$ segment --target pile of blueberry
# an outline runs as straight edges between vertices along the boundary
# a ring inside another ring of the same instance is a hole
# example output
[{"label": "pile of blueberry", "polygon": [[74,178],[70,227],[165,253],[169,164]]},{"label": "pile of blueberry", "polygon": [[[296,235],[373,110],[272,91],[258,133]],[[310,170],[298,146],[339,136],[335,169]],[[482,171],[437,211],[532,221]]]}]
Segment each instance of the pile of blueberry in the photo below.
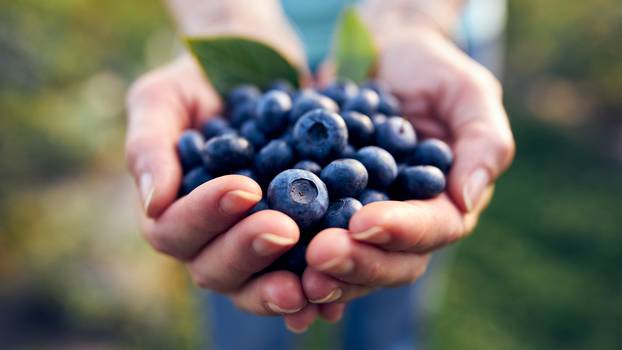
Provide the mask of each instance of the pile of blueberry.
[{"label": "pile of blueberry", "polygon": [[418,143],[414,127],[401,114],[398,100],[377,82],[368,82],[360,88],[351,81],[339,80],[320,91],[309,89],[296,91],[287,83],[278,80],[263,94],[258,88],[248,85],[239,86],[231,91],[226,100],[227,118],[215,117],[206,122],[200,130],[186,130],[179,139],[178,151],[185,173],[179,195],[186,195],[197,187],[215,177],[227,174],[237,174],[247,176],[259,183],[264,191],[264,197],[250,213],[265,209],[278,210],[290,216],[298,225],[301,231],[301,241],[273,265],[271,269],[285,269],[300,273],[305,267],[304,253],[308,242],[321,229],[332,227],[347,228],[351,216],[364,205],[377,201],[433,198],[445,190],[446,182],[445,176],[450,169],[453,156],[447,144],[437,139],[428,139]]}]

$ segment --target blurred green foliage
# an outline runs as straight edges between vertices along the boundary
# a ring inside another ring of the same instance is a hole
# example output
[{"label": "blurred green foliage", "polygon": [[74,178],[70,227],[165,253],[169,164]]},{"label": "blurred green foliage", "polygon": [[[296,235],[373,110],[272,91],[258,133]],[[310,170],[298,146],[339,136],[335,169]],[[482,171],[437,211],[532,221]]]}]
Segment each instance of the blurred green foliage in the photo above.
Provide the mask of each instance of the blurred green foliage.
[{"label": "blurred green foliage", "polygon": [[[139,236],[134,214],[133,186],[123,170],[124,90],[137,75],[175,56],[174,34],[161,3],[150,1],[24,0],[0,2],[0,217],[0,337],[5,343],[58,348],[73,345],[132,348],[193,348],[200,342],[197,306],[179,265],[150,251]],[[459,245],[447,276],[447,292],[430,326],[434,349],[622,349],[622,337],[618,329],[622,322],[622,235],[619,205],[622,189],[620,182],[622,89],[622,7],[617,0],[574,2],[555,0],[511,1],[508,37],[508,61],[506,99],[518,142],[518,156],[512,169],[499,182],[495,198],[475,234]]]}]

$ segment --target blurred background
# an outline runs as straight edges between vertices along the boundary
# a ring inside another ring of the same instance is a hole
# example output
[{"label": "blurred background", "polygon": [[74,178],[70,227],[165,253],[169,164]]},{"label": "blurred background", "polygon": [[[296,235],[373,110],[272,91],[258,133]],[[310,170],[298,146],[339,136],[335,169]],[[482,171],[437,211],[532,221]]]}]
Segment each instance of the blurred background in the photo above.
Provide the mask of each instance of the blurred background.
[{"label": "blurred background", "polygon": [[[182,268],[173,261],[151,251],[141,239],[136,224],[135,192],[123,166],[124,94],[131,81],[145,71],[171,59],[178,50],[174,30],[160,2],[144,0],[127,1],[47,0],[0,1],[0,343],[2,348],[50,349],[193,348],[200,344],[199,309],[191,295],[193,290]],[[498,182],[496,197],[474,234],[459,244],[441,279],[445,292],[436,296],[427,328],[432,349],[622,349],[622,181],[622,8],[618,0],[571,2],[559,0],[514,0],[509,3],[504,80],[507,106],[519,148],[513,168]],[[320,324],[306,337],[307,348],[322,348],[326,326]]]}]

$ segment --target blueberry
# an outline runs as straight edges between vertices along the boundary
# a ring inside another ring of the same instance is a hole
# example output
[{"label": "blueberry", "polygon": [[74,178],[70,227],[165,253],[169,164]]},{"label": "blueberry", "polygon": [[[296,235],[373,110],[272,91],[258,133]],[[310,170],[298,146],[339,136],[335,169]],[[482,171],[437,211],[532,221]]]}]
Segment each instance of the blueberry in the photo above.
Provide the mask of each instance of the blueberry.
[{"label": "blueberry", "polygon": [[279,136],[278,140],[281,140],[287,143],[293,150],[295,147],[295,143],[293,137],[292,129],[290,128],[285,131]]},{"label": "blueberry", "polygon": [[293,133],[293,138],[298,155],[306,159],[310,159],[322,163],[341,154],[347,145],[348,133],[346,125],[342,117],[335,113],[323,110],[317,109],[307,113],[300,118],[294,126]]},{"label": "blueberry", "polygon": [[410,160],[410,165],[431,165],[440,169],[443,173],[447,174],[451,166],[453,159],[453,154],[451,148],[444,142],[438,139],[428,139],[419,143],[418,143]]},{"label": "blueberry", "polygon": [[285,129],[288,124],[288,114],[292,106],[292,100],[288,94],[279,90],[270,90],[259,99],[256,108],[256,113],[259,127],[268,134],[273,135],[277,134]]},{"label": "blueberry", "polygon": [[288,95],[292,96],[294,92],[294,88],[290,82],[286,80],[282,79],[278,79],[278,80],[273,81],[268,88],[267,91],[274,90],[275,90],[287,93]]},{"label": "blueberry", "polygon": [[356,159],[339,159],[330,163],[321,171],[320,178],[326,185],[329,192],[330,198],[335,199],[346,197],[355,197],[364,190],[367,185],[368,179],[368,174],[364,165]]},{"label": "blueberry", "polygon": [[446,183],[445,177],[441,170],[433,166],[420,165],[418,166],[412,166],[404,168],[399,174],[394,184],[393,188],[398,197],[404,199],[427,199],[435,197],[444,191]]},{"label": "blueberry", "polygon": [[248,101],[256,101],[261,94],[260,90],[256,86],[251,85],[243,84],[245,85],[240,85],[232,89],[230,93],[227,96],[227,105],[229,109]]},{"label": "blueberry", "polygon": [[304,160],[297,163],[292,167],[295,169],[300,169],[304,170],[309,171],[319,176],[320,174],[322,169],[320,165],[313,161],[308,160]]},{"label": "blueberry", "polygon": [[214,137],[223,135],[228,134],[235,134],[236,132],[230,125],[228,121],[221,117],[214,117],[204,122],[201,128],[201,131],[206,140],[208,140]]},{"label": "blueberry", "polygon": [[377,128],[382,124],[387,121],[388,118],[383,114],[377,113],[372,116],[371,119],[375,129],[379,129]]},{"label": "blueberry", "polygon": [[366,189],[358,196],[358,200],[364,205],[366,205],[373,202],[382,201],[386,201],[390,200],[389,196],[383,192],[377,191],[379,190],[370,189]]},{"label": "blueberry", "polygon": [[382,189],[386,188],[394,181],[398,174],[397,165],[392,155],[383,149],[375,146],[368,146],[358,150],[356,157],[365,167],[368,173],[368,182],[370,187],[378,189]]},{"label": "blueberry", "polygon": [[375,127],[371,119],[367,115],[354,111],[348,111],[341,114],[348,128],[348,132],[349,142],[355,146],[362,147],[369,145],[373,139]]},{"label": "blueberry", "polygon": [[233,135],[222,135],[210,139],[205,145],[202,155],[204,165],[208,171],[214,174],[219,174],[230,173],[243,168],[249,165],[253,156],[253,147],[247,139]]},{"label": "blueberry", "polygon": [[253,145],[254,149],[259,150],[268,143],[268,138],[258,126],[256,120],[247,120],[241,127],[239,132],[240,136],[244,137]]},{"label": "blueberry", "polygon": [[356,96],[346,101],[343,106],[343,111],[357,111],[366,115],[372,115],[376,113],[379,105],[380,99],[378,94],[374,91],[370,89],[361,89]]},{"label": "blueberry", "polygon": [[291,217],[299,226],[302,229],[310,227],[321,220],[325,213],[328,207],[328,192],[325,184],[314,174],[308,171],[297,169],[289,169],[278,174],[270,183],[267,192],[268,201],[270,208],[280,211]]},{"label": "blueberry", "polygon": [[253,170],[251,169],[242,169],[237,171],[233,174],[245,176],[250,178],[257,182],[259,182],[259,180],[257,176]]},{"label": "blueberry", "polygon": [[229,119],[232,126],[238,128],[242,125],[247,121],[251,120],[255,120],[257,117],[256,111],[257,107],[257,100],[248,100],[236,105],[230,110]]},{"label": "blueberry", "polygon": [[255,158],[255,168],[260,177],[268,180],[283,170],[288,169],[294,160],[294,155],[290,146],[284,140],[272,140],[258,152]]},{"label": "blueberry", "polygon": [[248,215],[250,215],[260,211],[263,210],[269,209],[266,199],[263,199],[255,205],[248,213]]},{"label": "blueberry", "polygon": [[376,141],[377,145],[383,148],[392,154],[397,159],[410,155],[414,150],[417,140],[415,131],[411,124],[405,119],[401,117],[389,117],[385,122],[378,126],[376,133]]},{"label": "blueberry", "polygon": [[193,169],[189,172],[183,177],[180,191],[181,195],[185,195],[189,193],[202,184],[212,179],[214,177],[207,173],[203,167],[199,167]]},{"label": "blueberry", "polygon": [[301,116],[310,111],[319,108],[327,110],[331,112],[338,112],[339,108],[335,102],[329,98],[325,96],[315,93],[304,93],[296,99],[292,106],[289,116],[289,120],[291,124],[294,124]]},{"label": "blueberry", "polygon": [[273,262],[266,270],[266,272],[270,271],[274,271],[283,270],[292,272],[301,277],[307,265],[306,261],[306,257],[307,243],[299,242],[287,251]]},{"label": "blueberry", "polygon": [[356,96],[358,92],[358,88],[355,83],[349,80],[345,79],[341,79],[332,83],[322,90],[321,93],[335,101],[339,106],[343,106],[344,102]]},{"label": "blueberry", "polygon": [[347,229],[349,224],[350,219],[354,214],[357,211],[362,208],[363,205],[357,199],[351,198],[341,198],[331,203],[326,212],[322,221],[322,226],[325,228],[334,227]]},{"label": "blueberry", "polygon": [[340,157],[343,158],[354,158],[356,154],[357,151],[355,147],[349,144],[344,149],[342,152]]},{"label": "blueberry", "polygon": [[386,94],[380,95],[380,102],[378,108],[378,112],[387,115],[395,116],[396,115],[402,115],[399,101],[393,94]]},{"label": "blueberry", "polygon": [[364,82],[361,86],[361,88],[364,88],[369,89],[374,91],[380,96],[388,94],[389,89],[388,88],[385,83],[382,82],[378,80],[369,80]]},{"label": "blueberry", "polygon": [[182,133],[179,139],[177,146],[177,150],[184,170],[188,170],[201,165],[202,161],[201,156],[202,149],[204,145],[204,138],[198,131],[192,130],[187,130]]}]

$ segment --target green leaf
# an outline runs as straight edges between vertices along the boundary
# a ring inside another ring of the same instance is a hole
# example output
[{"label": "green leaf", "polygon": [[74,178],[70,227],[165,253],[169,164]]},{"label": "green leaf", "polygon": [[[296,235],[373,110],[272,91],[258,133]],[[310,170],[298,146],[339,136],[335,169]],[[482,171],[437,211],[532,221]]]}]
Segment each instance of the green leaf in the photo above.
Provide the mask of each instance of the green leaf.
[{"label": "green leaf", "polygon": [[370,32],[354,7],[350,7],[345,9],[342,13],[334,34],[333,51],[333,59],[335,63],[337,76],[348,78],[358,83],[362,82],[372,75],[377,59],[377,50],[372,36]]},{"label": "green leaf", "polygon": [[200,64],[215,88],[222,96],[226,95],[231,89],[240,84],[252,84],[265,89],[276,79],[283,79],[292,83],[295,88],[299,86],[299,73],[295,66],[282,56],[273,48],[263,43],[248,38],[229,36],[212,36],[214,37],[186,38],[186,43]]}]

